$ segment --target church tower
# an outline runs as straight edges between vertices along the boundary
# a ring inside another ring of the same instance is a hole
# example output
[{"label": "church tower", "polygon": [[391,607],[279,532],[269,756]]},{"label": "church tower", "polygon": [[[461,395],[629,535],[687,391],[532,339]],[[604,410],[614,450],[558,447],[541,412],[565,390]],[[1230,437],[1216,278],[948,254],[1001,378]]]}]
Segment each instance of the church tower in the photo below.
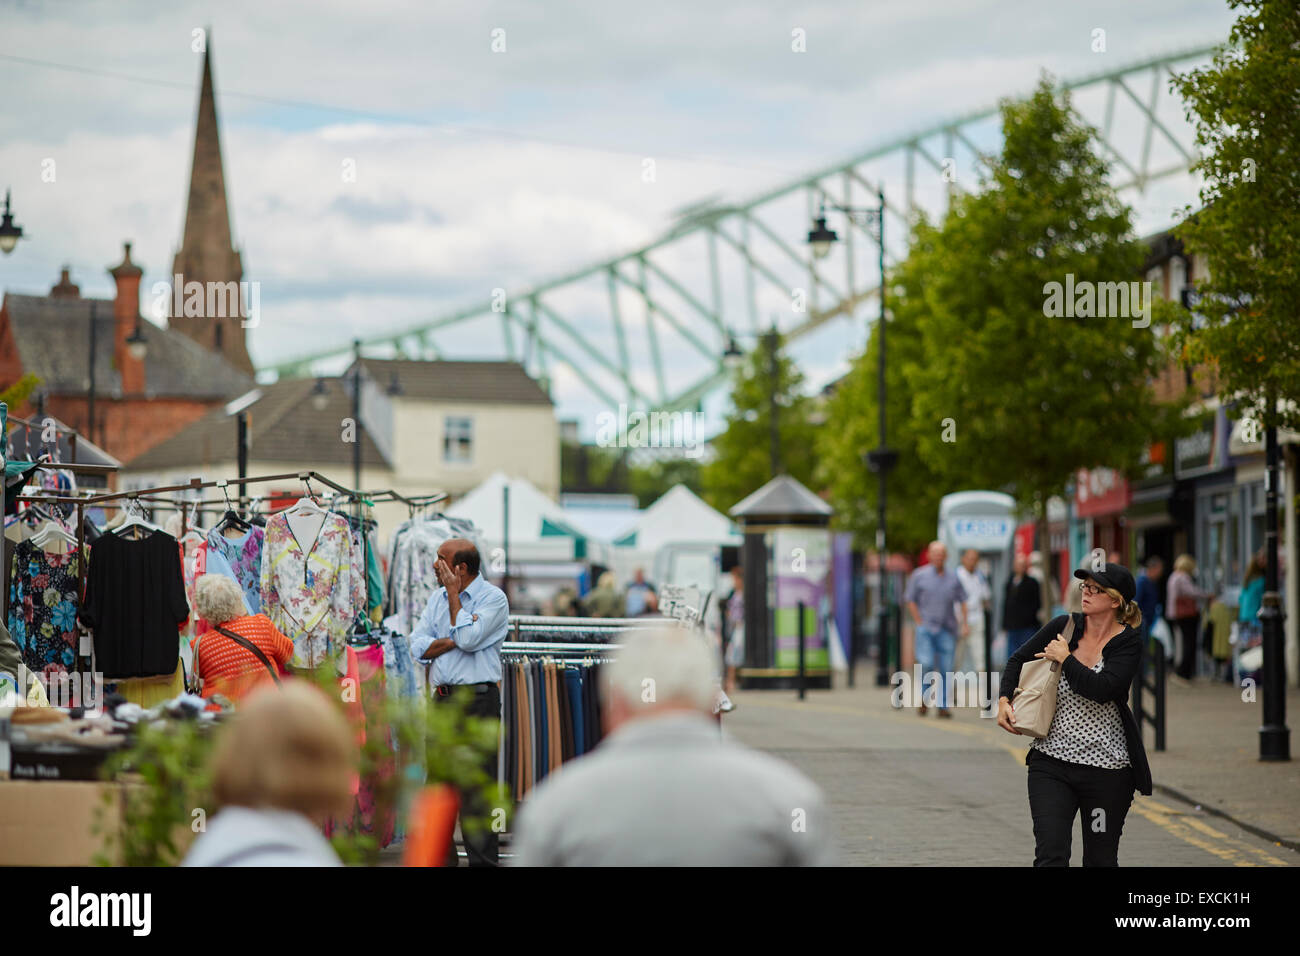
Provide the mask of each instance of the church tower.
[{"label": "church tower", "polygon": [[189,194],[181,247],[175,255],[171,281],[183,283],[180,290],[174,290],[169,326],[223,357],[233,366],[251,375],[254,369],[246,347],[243,311],[246,307],[239,284],[243,276],[241,254],[233,248],[212,79],[211,38],[209,30],[199,98]]}]

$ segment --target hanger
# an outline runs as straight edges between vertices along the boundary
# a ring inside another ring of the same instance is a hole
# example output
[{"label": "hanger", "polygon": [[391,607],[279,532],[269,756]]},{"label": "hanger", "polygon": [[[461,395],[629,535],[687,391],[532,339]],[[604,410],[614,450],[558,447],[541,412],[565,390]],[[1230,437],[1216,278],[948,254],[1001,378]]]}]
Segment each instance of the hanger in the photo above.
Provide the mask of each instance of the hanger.
[{"label": "hanger", "polygon": [[222,490],[227,509],[223,516],[212,529],[219,532],[227,527],[233,527],[241,531],[247,532],[251,526],[240,517],[229,497],[227,488],[228,482],[224,479],[217,482],[217,486]]},{"label": "hanger", "polygon": [[328,513],[316,501],[308,477],[304,474],[302,477],[306,490],[304,497],[300,498],[295,504],[286,509],[286,514],[305,514],[324,515]]},{"label": "hanger", "polygon": [[78,540],[60,524],[50,520],[44,525],[29,539],[33,545],[43,548],[45,544],[54,539],[58,539],[75,547]]},{"label": "hanger", "polygon": [[140,528],[152,532],[160,531],[161,529],[144,518],[143,509],[136,497],[129,497],[124,507],[128,517],[114,531],[120,536],[123,532],[133,528]]},{"label": "hanger", "polygon": [[188,528],[185,533],[180,539],[180,543],[184,544],[193,541],[201,543],[206,539],[206,533],[199,528],[197,524],[197,514],[198,510],[197,503],[190,506],[190,520],[188,523]]}]

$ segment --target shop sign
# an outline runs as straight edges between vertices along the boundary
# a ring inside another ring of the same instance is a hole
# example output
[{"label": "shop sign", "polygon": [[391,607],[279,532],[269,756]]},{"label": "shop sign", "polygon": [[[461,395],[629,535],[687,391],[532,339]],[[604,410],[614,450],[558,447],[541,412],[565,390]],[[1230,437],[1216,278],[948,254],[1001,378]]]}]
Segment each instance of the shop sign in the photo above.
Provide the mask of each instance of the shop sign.
[{"label": "shop sign", "polygon": [[1227,439],[1226,416],[1223,410],[1218,409],[1211,424],[1186,437],[1178,438],[1175,442],[1175,474],[1180,480],[1221,470],[1226,465]]},{"label": "shop sign", "polygon": [[1119,512],[1128,506],[1130,499],[1128,482],[1121,474],[1110,468],[1080,469],[1076,476],[1075,489],[1076,514],[1080,517],[1095,517]]}]

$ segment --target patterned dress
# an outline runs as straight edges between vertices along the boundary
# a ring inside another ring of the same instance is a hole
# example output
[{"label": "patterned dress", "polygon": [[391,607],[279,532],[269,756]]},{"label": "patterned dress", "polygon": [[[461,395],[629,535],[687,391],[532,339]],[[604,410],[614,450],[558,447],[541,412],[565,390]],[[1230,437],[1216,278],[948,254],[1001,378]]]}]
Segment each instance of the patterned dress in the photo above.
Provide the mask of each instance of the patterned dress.
[{"label": "patterned dress", "polygon": [[27,540],[17,543],[10,582],[8,627],[15,643],[22,654],[25,666],[35,673],[52,674],[70,672],[75,664],[79,639],[76,620],[78,604],[79,563],[75,550],[67,554],[51,554]]},{"label": "patterned dress", "polygon": [[264,530],[254,525],[239,538],[228,538],[218,530],[210,531],[207,538],[209,549],[218,551],[230,566],[245,595],[245,600],[252,614],[261,612],[261,565],[264,546]]},{"label": "patterned dress", "polygon": [[365,613],[366,579],[361,551],[345,517],[329,512],[314,541],[299,542],[295,537],[285,513],[268,517],[265,532],[265,543],[261,569],[261,609],[282,633],[293,639],[295,645],[294,666],[320,666],[331,652],[343,647],[358,614]]}]

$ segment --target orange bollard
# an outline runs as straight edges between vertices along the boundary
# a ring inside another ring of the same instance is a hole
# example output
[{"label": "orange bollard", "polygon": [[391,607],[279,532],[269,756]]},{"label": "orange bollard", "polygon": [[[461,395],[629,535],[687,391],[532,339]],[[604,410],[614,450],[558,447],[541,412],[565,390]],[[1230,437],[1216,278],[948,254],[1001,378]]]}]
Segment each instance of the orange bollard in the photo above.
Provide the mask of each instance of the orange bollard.
[{"label": "orange bollard", "polygon": [[459,805],[459,796],[453,788],[445,784],[424,787],[416,797],[408,820],[407,837],[401,865],[411,867],[438,867],[444,864],[453,836]]}]

